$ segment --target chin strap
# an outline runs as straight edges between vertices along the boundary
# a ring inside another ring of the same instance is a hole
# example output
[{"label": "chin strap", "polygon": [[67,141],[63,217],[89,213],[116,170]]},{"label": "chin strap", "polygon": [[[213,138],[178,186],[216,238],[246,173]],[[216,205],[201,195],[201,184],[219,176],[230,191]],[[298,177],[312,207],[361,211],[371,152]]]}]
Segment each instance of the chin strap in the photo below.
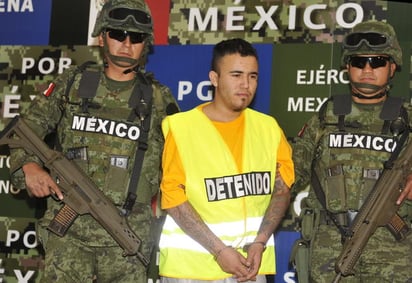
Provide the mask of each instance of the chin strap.
[{"label": "chin strap", "polygon": [[[351,87],[352,85],[352,95],[361,99],[374,99],[381,98],[388,94],[389,89],[390,91],[390,86],[391,78],[389,74],[388,75],[387,81],[384,85],[380,85],[382,86],[365,83],[353,82],[351,78],[349,76]],[[378,93],[372,96],[367,96],[363,94],[369,94],[376,93],[377,91]],[[366,89],[366,91],[364,90],[360,91],[360,89]]]},{"label": "chin strap", "polygon": [[139,66],[137,66],[139,65],[135,66],[131,68],[127,69],[124,71],[123,70],[123,74],[127,74],[131,72],[133,72],[137,73],[139,70]]},{"label": "chin strap", "polygon": [[[381,98],[388,94],[389,86],[388,84],[382,87],[383,86],[378,86],[369,84],[359,83],[351,83],[352,87],[352,95],[361,99],[374,99]],[[370,89],[370,92],[361,91],[364,93],[367,94],[375,93],[377,91],[382,90],[376,94],[372,96],[367,96],[362,94],[359,90],[361,88],[365,89]]]},{"label": "chin strap", "polygon": [[139,60],[127,57],[119,56],[114,55],[110,53],[110,51],[108,47],[107,40],[105,35],[103,35],[104,44],[103,49],[104,53],[110,60],[114,64],[120,67],[124,67],[132,69],[134,66],[138,65],[139,61]]}]

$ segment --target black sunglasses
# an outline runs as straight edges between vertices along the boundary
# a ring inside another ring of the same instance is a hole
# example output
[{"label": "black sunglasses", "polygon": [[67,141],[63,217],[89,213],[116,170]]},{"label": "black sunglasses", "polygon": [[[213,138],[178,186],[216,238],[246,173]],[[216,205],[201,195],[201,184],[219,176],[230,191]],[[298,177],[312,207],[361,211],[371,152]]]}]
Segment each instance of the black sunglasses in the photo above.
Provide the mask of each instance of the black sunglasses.
[{"label": "black sunglasses", "polygon": [[366,57],[357,56],[353,56],[349,58],[349,62],[348,63],[353,67],[363,69],[366,65],[368,62],[370,66],[373,69],[386,66],[387,62],[391,60],[390,59],[389,57],[380,56]]},{"label": "black sunglasses", "polygon": [[144,11],[125,8],[117,8],[112,10],[108,13],[109,17],[114,20],[121,21],[125,21],[128,17],[132,17],[137,24],[146,25],[152,24],[152,20],[150,15]]},{"label": "black sunglasses", "polygon": [[389,38],[383,34],[374,32],[368,32],[364,33],[354,33],[350,34],[344,39],[343,44],[344,48],[349,49],[356,49],[361,46],[362,43],[366,43],[369,48],[373,49],[377,49],[389,46],[390,44],[390,38]]},{"label": "black sunglasses", "polygon": [[109,37],[116,40],[120,42],[123,42],[129,35],[130,41],[132,44],[141,43],[148,37],[148,34],[144,33],[136,32],[132,32],[121,30],[107,28],[106,31],[107,32]]}]

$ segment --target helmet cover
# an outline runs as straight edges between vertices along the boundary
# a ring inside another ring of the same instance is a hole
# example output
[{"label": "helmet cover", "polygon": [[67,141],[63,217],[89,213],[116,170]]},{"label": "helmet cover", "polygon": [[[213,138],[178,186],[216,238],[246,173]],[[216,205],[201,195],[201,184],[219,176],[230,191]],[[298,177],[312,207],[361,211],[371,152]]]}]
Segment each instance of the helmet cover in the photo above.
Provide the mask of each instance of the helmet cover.
[{"label": "helmet cover", "polygon": [[153,36],[153,24],[150,10],[144,0],[108,0],[103,6],[97,17],[92,35],[93,37],[97,36],[107,28],[109,28],[134,32],[146,33]]},{"label": "helmet cover", "polygon": [[[349,34],[347,34],[342,45],[343,49],[341,60],[342,65],[346,65],[350,56],[357,55],[388,55],[395,63],[399,68],[402,64],[402,51],[398,42],[396,34],[393,27],[389,24],[384,22],[371,20],[371,21],[362,22],[356,25]],[[376,38],[377,34],[381,37]]]}]

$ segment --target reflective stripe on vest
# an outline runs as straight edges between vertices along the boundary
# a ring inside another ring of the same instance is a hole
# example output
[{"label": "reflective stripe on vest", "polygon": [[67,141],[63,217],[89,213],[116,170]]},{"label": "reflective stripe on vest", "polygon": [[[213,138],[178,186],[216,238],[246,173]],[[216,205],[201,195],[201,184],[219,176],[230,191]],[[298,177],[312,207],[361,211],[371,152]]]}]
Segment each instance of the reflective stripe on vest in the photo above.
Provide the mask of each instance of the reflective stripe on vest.
[{"label": "reflective stripe on vest", "polygon": [[[243,172],[238,171],[235,160],[218,132],[211,122],[197,107],[190,111],[173,115],[166,118],[163,123],[163,130],[166,137],[168,130],[172,131],[186,175],[186,194],[190,202],[211,230],[227,245],[237,248],[245,255],[242,248],[245,244],[254,240],[269,202],[274,184],[276,168],[276,155],[281,136],[279,126],[272,117],[249,109],[245,110],[245,138],[243,142]],[[167,277],[212,280],[227,278],[232,275],[223,272],[210,253],[184,233],[169,215],[164,225],[160,242],[160,274]],[[272,236],[263,255],[262,263],[259,274],[273,274],[275,270],[274,241]],[[208,193],[207,179],[220,188],[223,197],[216,202]],[[249,181],[261,189],[248,190],[246,185]],[[230,180],[225,183],[221,180]]]}]

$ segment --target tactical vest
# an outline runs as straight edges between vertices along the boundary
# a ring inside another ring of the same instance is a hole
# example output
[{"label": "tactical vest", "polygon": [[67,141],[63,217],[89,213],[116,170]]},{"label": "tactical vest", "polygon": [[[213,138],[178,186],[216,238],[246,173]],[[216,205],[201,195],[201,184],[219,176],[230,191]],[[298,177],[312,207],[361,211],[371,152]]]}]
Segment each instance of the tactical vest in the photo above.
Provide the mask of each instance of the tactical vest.
[{"label": "tactical vest", "polygon": [[[165,137],[169,131],[173,133],[185,173],[186,178],[185,191],[189,201],[214,233],[226,244],[237,249],[244,255],[242,248],[245,244],[254,240],[256,236],[264,214],[270,201],[273,189],[276,171],[276,146],[280,141],[281,134],[278,126],[274,119],[270,117],[249,109],[245,110],[245,137],[243,143],[243,171],[239,172],[235,160],[226,144],[210,121],[198,107],[190,111],[170,116],[165,119],[162,125]],[[160,242],[160,275],[178,278],[192,278],[202,280],[216,280],[232,276],[223,272],[211,254],[198,243],[183,232],[170,216],[167,216],[163,229]],[[273,274],[275,269],[274,240],[272,236],[267,243],[267,247],[263,255],[262,263],[259,274]],[[258,143],[255,137],[259,137]]]},{"label": "tactical vest", "polygon": [[[161,109],[164,113],[164,107],[159,90],[153,88],[151,78],[141,73],[137,74],[135,83],[123,89],[115,90],[116,95],[110,95],[109,84],[106,78],[102,74],[101,66],[86,64],[79,69],[72,77],[72,81],[66,88],[66,92],[63,97],[64,104],[62,104],[63,115],[59,126],[67,130],[62,133],[65,137],[58,140],[70,140],[70,147],[64,144],[60,145],[62,150],[68,158],[74,161],[89,174],[100,188],[119,206],[127,202],[126,197],[130,179],[136,169],[131,165],[136,164],[136,152],[140,149],[146,153],[149,141],[151,137],[151,124],[160,124],[161,117],[156,116],[156,110]],[[143,203],[149,203],[154,192],[148,189],[138,191],[137,201]],[[141,181],[150,183],[160,178],[155,173],[143,172],[147,180]],[[142,157],[139,171],[144,166]],[[136,181],[134,187],[138,186]],[[158,170],[149,170],[155,172]]]},{"label": "tactical vest", "polygon": [[402,146],[403,138],[409,136],[409,121],[407,113],[402,104],[402,100],[389,97],[384,103],[376,105],[365,105],[352,103],[350,95],[343,95],[334,97],[323,105],[319,113],[320,125],[315,156],[312,167],[312,175],[317,177],[317,182],[312,182],[313,189],[309,193],[308,202],[315,206],[319,198],[322,205],[320,209],[324,208],[333,213],[338,213],[354,211],[358,211],[379,177],[385,164],[397,148]]}]

